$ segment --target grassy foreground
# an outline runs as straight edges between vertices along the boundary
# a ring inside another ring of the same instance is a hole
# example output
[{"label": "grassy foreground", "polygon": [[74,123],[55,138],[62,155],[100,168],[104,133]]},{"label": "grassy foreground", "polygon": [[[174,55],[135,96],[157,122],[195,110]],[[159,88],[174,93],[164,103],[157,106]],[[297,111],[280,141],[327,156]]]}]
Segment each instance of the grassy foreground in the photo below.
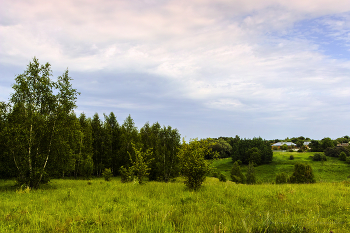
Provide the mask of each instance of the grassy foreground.
[{"label": "grassy foreground", "polygon": [[180,179],[174,183],[147,182],[144,186],[133,183],[122,184],[118,179],[107,182],[101,179],[95,179],[90,181],[78,180],[53,180],[50,184],[39,190],[30,190],[16,191],[12,189],[13,181],[0,181],[0,232],[331,232],[350,232],[350,182],[326,183],[320,183],[305,185],[275,185],[271,184],[253,185],[241,185],[230,182],[223,183],[214,178],[207,178],[203,187],[197,192],[188,191]]}]

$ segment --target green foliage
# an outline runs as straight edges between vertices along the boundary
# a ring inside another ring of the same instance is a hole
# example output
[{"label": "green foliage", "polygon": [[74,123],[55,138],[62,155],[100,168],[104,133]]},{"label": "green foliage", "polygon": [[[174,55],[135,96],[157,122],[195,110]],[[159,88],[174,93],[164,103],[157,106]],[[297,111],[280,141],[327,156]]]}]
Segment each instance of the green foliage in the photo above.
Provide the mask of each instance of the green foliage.
[{"label": "green foliage", "polygon": [[135,156],[133,159],[132,157],[130,153],[129,152],[130,160],[132,165],[130,168],[130,169],[138,180],[139,184],[143,184],[143,181],[144,177],[148,176],[150,168],[148,166],[150,162],[150,160],[148,161],[146,161],[146,159],[151,157],[152,155],[152,149],[148,149],[146,152],[142,152],[141,150],[136,148],[135,144],[132,143],[132,147],[134,151]]},{"label": "green foliage", "polygon": [[275,183],[278,184],[284,184],[288,182],[288,175],[286,173],[282,172],[276,175]]},{"label": "green foliage", "polygon": [[289,160],[294,160],[294,156],[292,155],[290,155]]},{"label": "green foliage", "polygon": [[[248,152],[249,150],[253,148],[257,148],[259,150],[253,155],[254,159],[253,159],[257,165],[266,164],[270,163],[272,161],[273,155],[272,149],[270,144],[268,141],[264,140],[261,138],[245,139],[241,139],[237,136],[231,141],[233,141],[232,148],[233,152],[232,159],[234,161],[241,160],[243,164],[249,164],[249,162],[251,158],[251,152],[253,151]],[[258,154],[260,154],[260,160],[258,155]]]},{"label": "green foliage", "polygon": [[324,154],[320,153],[315,153],[313,157],[312,156],[313,161],[327,161],[327,158]]},{"label": "green foliage", "polygon": [[113,174],[110,168],[108,168],[104,169],[104,171],[102,173],[103,178],[104,176],[105,181],[110,181],[113,175]]},{"label": "green foliage", "polygon": [[342,161],[346,161],[346,159],[347,157],[345,152],[341,152],[339,156],[339,159]]},{"label": "green foliage", "polygon": [[346,163],[349,164],[350,164],[350,157],[346,157]]},{"label": "green foliage", "polygon": [[249,184],[255,184],[256,182],[255,172],[254,163],[249,163],[247,170],[246,177],[246,183]]},{"label": "green foliage", "polygon": [[249,149],[248,149],[246,153],[247,153],[246,157],[250,158],[248,159],[249,163],[261,164],[261,154],[260,150],[256,147],[254,147]]},{"label": "green foliage", "polygon": [[208,146],[208,141],[205,140],[199,141],[196,139],[191,139],[188,144],[183,138],[182,145],[178,155],[179,157],[180,165],[181,169],[181,173],[185,179],[184,184],[189,188],[194,190],[198,190],[204,181],[209,170],[209,163],[204,159],[205,155],[211,150]]},{"label": "green foliage", "polygon": [[133,170],[129,168],[125,168],[124,166],[121,166],[119,170],[119,171],[121,178],[121,182],[123,183],[130,182],[134,180],[134,177]]},{"label": "green foliage", "polygon": [[284,144],[279,148],[282,150],[288,150],[288,145]]},{"label": "green foliage", "polygon": [[311,166],[306,164],[300,163],[296,163],[294,166],[294,171],[289,180],[291,184],[292,183],[315,183],[316,181],[314,177],[313,172]]},{"label": "green foliage", "polygon": [[238,162],[236,160],[233,165],[231,171],[231,180],[236,183],[245,183],[245,177],[242,172],[240,166]]},{"label": "green foliage", "polygon": [[14,92],[11,96],[10,101],[12,108],[8,116],[8,124],[7,131],[10,136],[7,147],[8,151],[15,163],[17,170],[18,183],[33,188],[38,188],[43,181],[47,166],[59,156],[61,151],[67,146],[71,149],[74,147],[69,139],[67,131],[71,132],[77,129],[71,125],[70,116],[74,108],[78,93],[71,85],[71,79],[68,74],[68,69],[63,75],[58,77],[56,82],[51,80],[52,72],[50,64],[40,65],[38,60],[34,57],[32,62],[30,62],[23,74],[18,75],[13,86]]},{"label": "green foliage", "polygon": [[223,158],[227,158],[231,156],[232,148],[232,147],[224,138],[221,138],[217,139],[208,139],[210,143],[209,148],[211,148],[212,149],[210,153],[208,153],[205,157],[206,159]]},{"label": "green foliage", "polygon": [[219,181],[224,182],[228,181],[227,180],[226,176],[224,174],[220,173],[218,179],[219,177]]}]

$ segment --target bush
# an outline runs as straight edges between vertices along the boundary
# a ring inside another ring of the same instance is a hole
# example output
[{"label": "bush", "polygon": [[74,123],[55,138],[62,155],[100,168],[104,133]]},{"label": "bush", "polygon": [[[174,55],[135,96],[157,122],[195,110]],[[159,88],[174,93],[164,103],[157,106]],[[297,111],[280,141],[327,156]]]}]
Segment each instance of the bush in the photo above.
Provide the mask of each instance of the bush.
[{"label": "bush", "polygon": [[246,177],[246,183],[249,184],[255,184],[256,182],[255,172],[254,163],[249,163],[247,172]]},{"label": "bush", "polygon": [[278,147],[277,146],[273,146],[272,149],[273,150],[278,150]]},{"label": "bush", "polygon": [[232,169],[231,170],[231,180],[236,183],[245,183],[245,177],[241,171],[240,166],[237,160],[233,165]]},{"label": "bush", "polygon": [[292,155],[290,155],[289,160],[294,160],[294,156]]},{"label": "bush", "polygon": [[346,163],[350,164],[350,157],[346,157]]},{"label": "bush", "polygon": [[289,152],[294,152],[294,150],[293,149],[289,149]]},{"label": "bush", "polygon": [[119,171],[121,176],[121,182],[123,182],[124,183],[133,181],[134,178],[132,169],[128,169],[123,166],[121,166]]},{"label": "bush", "polygon": [[339,159],[342,161],[346,161],[347,155],[346,157],[346,153],[342,151],[339,156]]},{"label": "bush", "polygon": [[219,178],[219,181],[224,182],[228,181],[227,180],[226,176],[223,174],[221,172],[218,178]]},{"label": "bush", "polygon": [[339,157],[342,151],[343,152],[347,155],[345,156],[350,156],[350,153],[348,148],[346,147],[332,147],[334,148],[329,147],[325,149],[324,152],[325,155],[331,157]]},{"label": "bush", "polygon": [[107,170],[107,168],[105,169],[104,170],[102,173],[103,178],[104,176],[105,181],[110,181],[112,176],[113,176],[111,169],[108,168]]},{"label": "bush", "polygon": [[296,152],[304,152],[302,151],[304,150],[300,149]]},{"label": "bush", "polygon": [[286,173],[282,172],[278,174],[277,174],[275,182],[277,183],[275,184],[284,184],[288,182],[288,175]]},{"label": "bush", "polygon": [[312,155],[312,160],[315,161],[327,161],[327,159],[325,155],[320,153],[315,153],[313,157]]},{"label": "bush", "polygon": [[314,177],[312,169],[310,165],[300,163],[296,163],[294,166],[294,171],[292,175],[289,180],[291,184],[292,183],[315,183],[316,181]]},{"label": "bush", "polygon": [[199,141],[196,139],[192,139],[187,144],[183,138],[182,146],[178,154],[180,162],[181,172],[185,179],[184,184],[190,189],[194,190],[198,190],[204,181],[210,169],[209,164],[205,159],[205,155],[211,151],[208,145],[207,141]]},{"label": "bush", "polygon": [[210,172],[210,176],[212,177],[219,178],[220,173],[217,169],[213,168],[212,168]]}]

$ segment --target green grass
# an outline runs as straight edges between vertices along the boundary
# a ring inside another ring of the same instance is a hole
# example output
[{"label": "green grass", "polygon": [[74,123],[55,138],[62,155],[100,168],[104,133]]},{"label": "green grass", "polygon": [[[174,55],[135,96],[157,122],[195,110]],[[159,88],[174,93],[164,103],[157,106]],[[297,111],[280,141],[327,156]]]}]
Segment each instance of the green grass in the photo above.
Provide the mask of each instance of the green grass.
[{"label": "green grass", "polygon": [[[301,153],[295,152],[274,152],[274,155],[272,163],[256,167],[256,175],[258,179],[262,182],[267,183],[272,183],[275,179],[276,175],[281,172],[284,172],[290,175],[293,173],[295,163],[300,162],[305,163],[311,165],[317,182],[337,182],[347,180],[350,175],[350,165],[342,161],[337,158],[327,157],[327,161],[322,162],[318,161],[314,161],[310,158],[308,158],[314,154],[313,152],[305,152]],[[231,158],[227,158],[225,159],[217,160],[213,162],[212,167],[215,167],[229,178],[231,169],[233,164]],[[247,166],[242,166],[242,170],[245,174]],[[294,155],[294,160],[289,159],[290,155]]]},{"label": "green grass", "polygon": [[[274,153],[274,161],[270,164],[257,167],[257,177],[266,183],[258,185],[244,185],[231,182],[219,182],[217,178],[207,178],[201,189],[196,192],[189,191],[183,183],[183,179],[179,178],[174,183],[148,182],[142,186],[136,183],[121,183],[119,178],[114,178],[109,183],[102,179],[84,180],[53,180],[47,185],[38,190],[18,190],[14,185],[14,181],[0,181],[0,232],[187,232],[309,232],[350,232],[350,182],[346,180],[350,169],[349,165],[336,159],[329,158],[325,163],[314,162],[309,159],[310,153],[284,153]],[[294,162],[303,161],[312,165],[318,184],[289,184],[279,185],[268,183],[274,181],[276,173],[283,171],[292,174]],[[216,160],[212,165],[216,167],[228,177],[232,164],[231,159]],[[288,160],[291,154],[295,155],[295,160]]]},{"label": "green grass", "polygon": [[76,180],[54,180],[43,189],[35,190],[14,191],[11,187],[14,183],[1,181],[0,204],[0,232],[331,232],[350,232],[350,204],[349,200],[350,186],[349,182],[337,183],[323,183],[304,185],[275,185],[271,184],[253,185],[239,185],[232,182],[221,183],[215,178],[208,178],[202,187],[197,193],[187,190],[181,180],[174,183],[149,182],[144,185],[133,183],[124,184],[114,178],[110,183],[98,178],[90,181]]}]

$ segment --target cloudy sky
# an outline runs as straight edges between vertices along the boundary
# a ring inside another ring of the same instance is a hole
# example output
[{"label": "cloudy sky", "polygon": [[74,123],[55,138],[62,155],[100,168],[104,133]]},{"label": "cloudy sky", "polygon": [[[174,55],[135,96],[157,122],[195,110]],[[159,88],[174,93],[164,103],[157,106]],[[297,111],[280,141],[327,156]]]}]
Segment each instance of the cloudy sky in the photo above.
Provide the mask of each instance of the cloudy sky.
[{"label": "cloudy sky", "polygon": [[296,0],[292,1],[272,0],[106,0],[94,1],[0,0],[0,101],[7,101],[10,95],[15,76],[23,72],[35,55],[41,63],[50,62],[55,78],[62,74],[68,66],[73,85],[81,94],[78,99],[76,113],[85,112],[89,117],[97,112],[103,120],[103,113],[109,114],[112,110],[121,124],[130,113],[139,129],[148,121],[176,127],[185,138],[231,136],[251,137],[258,136],[268,139],[304,136],[319,139],[327,136],[334,138],[350,134],[350,4],[348,0]]}]

